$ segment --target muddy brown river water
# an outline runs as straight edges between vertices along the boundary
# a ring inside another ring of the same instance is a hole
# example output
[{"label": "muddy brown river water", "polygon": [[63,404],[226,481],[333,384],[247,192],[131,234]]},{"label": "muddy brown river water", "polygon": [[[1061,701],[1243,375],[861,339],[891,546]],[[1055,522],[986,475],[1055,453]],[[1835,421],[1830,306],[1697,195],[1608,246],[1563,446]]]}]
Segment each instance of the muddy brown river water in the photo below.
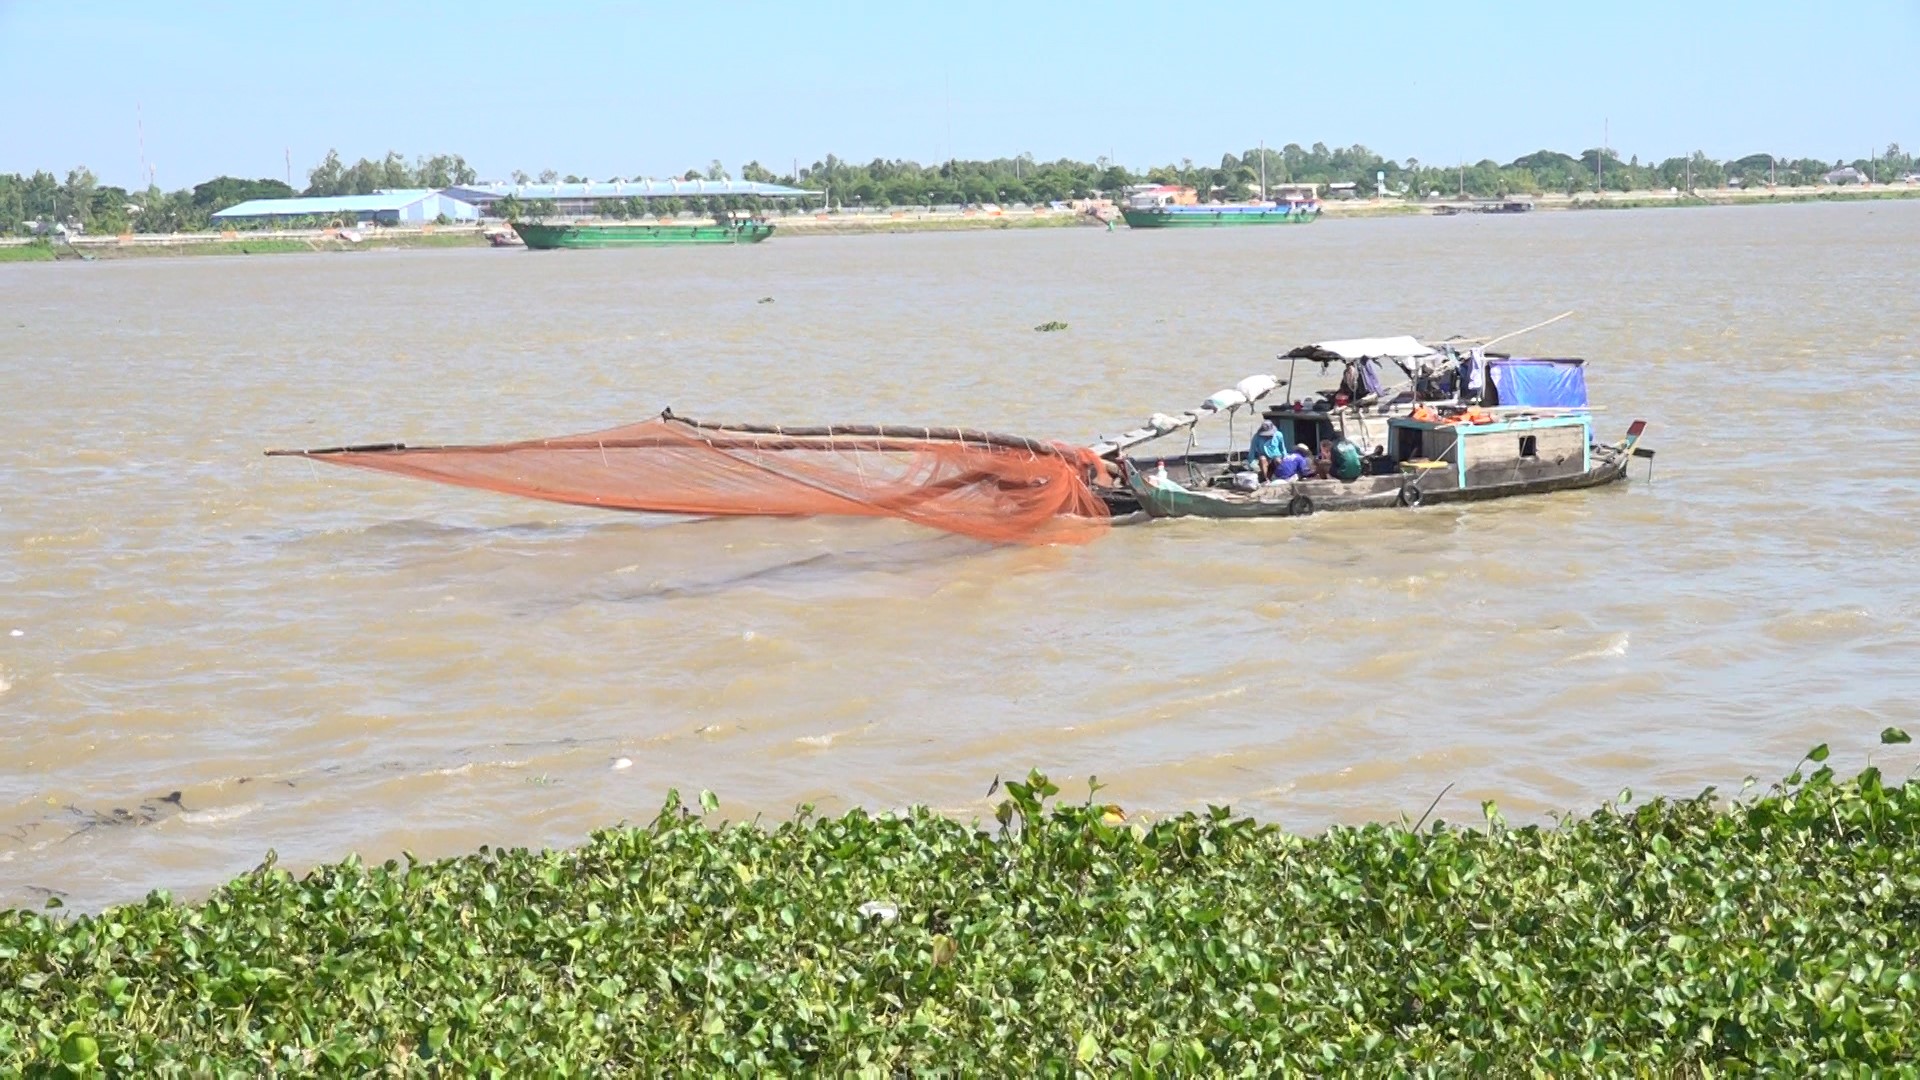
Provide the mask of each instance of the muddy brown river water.
[{"label": "muddy brown river water", "polygon": [[[1076,796],[1093,774],[1129,809],[1168,811],[1222,802],[1298,829],[1423,812],[1476,821],[1484,798],[1518,821],[1589,809],[1629,786],[1642,798],[1782,776],[1813,743],[1831,741],[1837,767],[1912,765],[1876,745],[1882,726],[1920,723],[1920,302],[1920,202],[1345,222],[1200,234],[1084,230],[786,239],[737,250],[401,252],[0,266],[0,904],[95,907],[165,888],[193,896],[276,852],[286,864],[576,842],[593,828],[652,816],[668,788],[715,790],[729,816],[926,803],[955,815],[990,814],[989,782],[1038,767]],[[1658,467],[1626,487],[1477,505],[1247,523],[1169,522],[1119,527],[1088,548],[997,548],[889,522],[649,519],[561,507],[260,456],[262,448],[379,440],[486,441],[589,430],[659,412],[738,420],[955,423],[1081,441],[1199,401],[1303,341],[1378,334],[1496,334],[1572,308],[1578,315],[1513,344],[1519,352],[1586,356],[1604,438],[1644,417]]]}]

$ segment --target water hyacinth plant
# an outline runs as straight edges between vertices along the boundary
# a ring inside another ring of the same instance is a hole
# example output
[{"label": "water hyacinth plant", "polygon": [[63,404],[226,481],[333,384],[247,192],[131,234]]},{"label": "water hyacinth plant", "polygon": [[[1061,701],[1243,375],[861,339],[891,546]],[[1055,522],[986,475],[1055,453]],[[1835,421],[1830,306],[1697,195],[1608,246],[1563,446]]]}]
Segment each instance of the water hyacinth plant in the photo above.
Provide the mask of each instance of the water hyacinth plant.
[{"label": "water hyacinth plant", "polygon": [[1821,746],[1780,786],[1727,803],[1712,797],[1618,804],[1552,827],[1508,827],[1490,806],[1484,827],[1372,825],[1298,837],[1220,809],[1145,822],[1097,800],[1063,804],[1042,775],[1008,785],[994,822],[983,828],[923,812],[800,817],[771,827],[718,823],[706,792],[697,813],[673,798],[649,826],[601,831],[575,851],[489,850],[440,862],[338,863],[297,878],[269,862],[192,905],[160,896],[95,915],[0,913],[0,1072],[172,1075],[299,1073],[746,1075],[1267,1075],[1328,1072],[1800,1074],[1836,1065],[1874,1072],[1911,1062],[1920,1039],[1920,789],[1867,771],[1843,781],[1826,768]]}]

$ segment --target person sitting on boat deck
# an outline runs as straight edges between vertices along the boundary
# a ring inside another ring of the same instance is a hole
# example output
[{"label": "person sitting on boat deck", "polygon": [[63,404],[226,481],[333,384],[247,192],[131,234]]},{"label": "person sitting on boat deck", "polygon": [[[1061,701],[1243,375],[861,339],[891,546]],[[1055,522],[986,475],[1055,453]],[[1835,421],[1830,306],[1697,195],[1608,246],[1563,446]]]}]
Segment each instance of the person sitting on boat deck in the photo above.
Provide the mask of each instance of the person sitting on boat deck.
[{"label": "person sitting on boat deck", "polygon": [[1304,443],[1297,443],[1292,452],[1279,462],[1277,473],[1278,479],[1285,480],[1312,479],[1314,474],[1314,463],[1308,455],[1308,446]]},{"label": "person sitting on boat deck", "polygon": [[1365,462],[1359,447],[1350,440],[1343,437],[1334,442],[1331,448],[1330,471],[1333,478],[1345,482],[1353,482],[1365,473]]},{"label": "person sitting on boat deck", "polygon": [[1250,462],[1262,481],[1277,477],[1279,464],[1285,453],[1284,444],[1276,426],[1272,421],[1263,421],[1254,434],[1249,449]]},{"label": "person sitting on boat deck", "polygon": [[1319,452],[1314,461],[1314,473],[1316,478],[1325,479],[1330,477],[1332,473],[1333,444],[1331,440],[1321,440],[1319,447]]}]

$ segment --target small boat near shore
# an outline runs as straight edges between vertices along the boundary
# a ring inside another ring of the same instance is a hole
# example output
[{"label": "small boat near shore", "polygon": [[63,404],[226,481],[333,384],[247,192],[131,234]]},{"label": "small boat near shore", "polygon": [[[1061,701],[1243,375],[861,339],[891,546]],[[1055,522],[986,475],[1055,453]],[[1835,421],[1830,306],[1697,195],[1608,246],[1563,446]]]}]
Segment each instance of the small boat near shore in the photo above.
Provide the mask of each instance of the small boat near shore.
[{"label": "small boat near shore", "polygon": [[1479,199],[1463,202],[1443,203],[1433,207],[1432,212],[1434,216],[1454,216],[1466,214],[1490,214],[1507,215],[1531,212],[1534,206],[1529,198],[1505,198],[1501,199]]},{"label": "small boat near shore", "polygon": [[560,223],[516,221],[511,226],[529,250],[634,247],[698,244],[749,244],[764,241],[773,234],[775,226],[771,223],[744,220],[726,222],[676,223],[602,222]]}]

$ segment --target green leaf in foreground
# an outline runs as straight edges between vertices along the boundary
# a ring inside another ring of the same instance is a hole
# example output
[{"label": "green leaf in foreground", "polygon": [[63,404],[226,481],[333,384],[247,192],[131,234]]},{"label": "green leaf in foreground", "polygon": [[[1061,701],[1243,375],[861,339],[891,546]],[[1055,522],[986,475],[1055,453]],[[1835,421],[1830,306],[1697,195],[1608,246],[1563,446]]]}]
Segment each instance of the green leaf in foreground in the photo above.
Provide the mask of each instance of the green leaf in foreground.
[{"label": "green leaf in foreground", "polygon": [[1906,744],[1912,741],[1910,736],[1907,732],[1900,728],[1889,726],[1880,733],[1880,742],[1884,745]]},{"label": "green leaf in foreground", "polygon": [[99,1058],[100,1050],[97,1040],[80,1030],[70,1028],[62,1037],[59,1043],[59,1059],[61,1063],[77,1071],[96,1064]]},{"label": "green leaf in foreground", "polygon": [[691,810],[674,797],[649,826],[600,831],[574,851],[489,850],[436,863],[345,861],[296,878],[270,860],[191,906],[163,897],[93,915],[0,911],[0,1075],[112,1071],[129,1075],[389,1074],[846,1075],[1809,1074],[1838,1061],[1864,1073],[1899,1072],[1920,1053],[1920,786],[1886,784],[1875,769],[1843,781],[1823,769],[1750,798],[1620,801],[1551,828],[1490,821],[1487,830],[1370,825],[1303,838],[1218,810],[1152,820],[1097,803],[1056,805],[1057,787],[1038,773],[1008,784],[995,828],[919,811],[876,817],[860,810],[763,826],[719,822],[710,792]]}]

